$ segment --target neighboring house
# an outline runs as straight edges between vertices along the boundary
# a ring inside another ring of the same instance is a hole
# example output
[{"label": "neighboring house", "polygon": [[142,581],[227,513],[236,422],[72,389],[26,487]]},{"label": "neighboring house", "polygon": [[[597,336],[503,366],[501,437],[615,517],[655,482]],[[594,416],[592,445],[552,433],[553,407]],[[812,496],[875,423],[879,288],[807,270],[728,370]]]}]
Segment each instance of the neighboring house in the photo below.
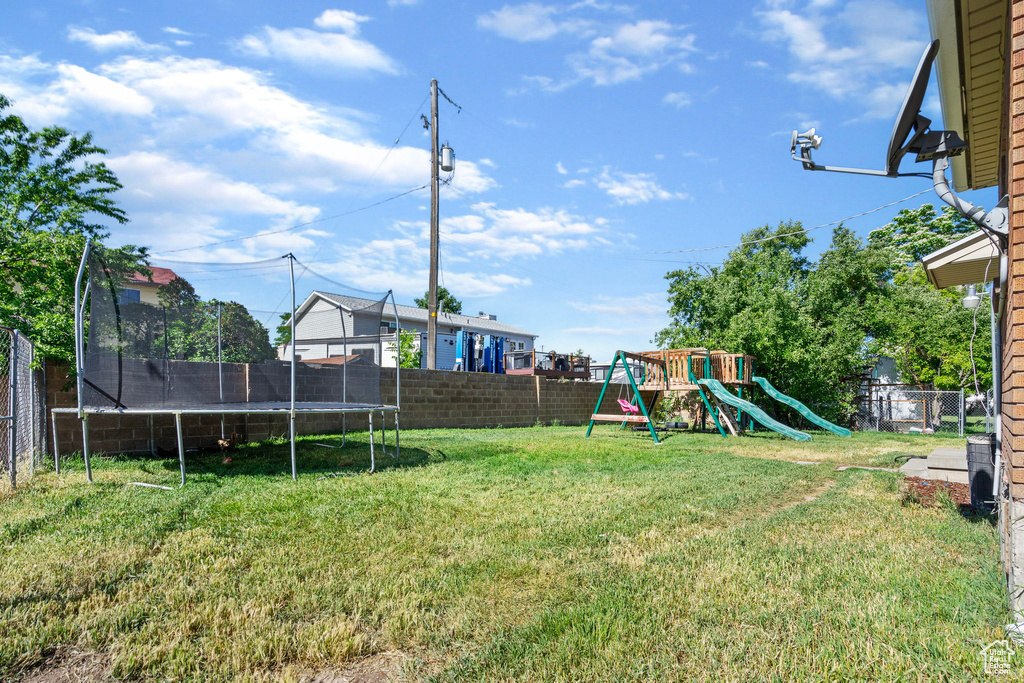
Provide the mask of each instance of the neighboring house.
[{"label": "neighboring house", "polygon": [[160,305],[158,293],[159,288],[169,283],[178,277],[174,271],[166,268],[150,267],[152,272],[151,279],[139,272],[135,272],[124,285],[120,292],[120,299],[124,301],[133,301],[156,305]]},{"label": "neighboring house", "polygon": [[[315,291],[296,309],[295,331],[297,359],[302,360],[328,359],[339,356],[356,354],[387,367],[396,366],[395,311],[389,301],[381,313],[378,309],[379,301]],[[438,314],[438,369],[453,369],[457,335],[462,332],[502,337],[506,351],[532,350],[537,336],[519,328],[498,321],[495,316],[482,313],[477,317],[444,313]],[[398,323],[404,331],[410,331],[424,351],[426,346],[427,310],[405,305],[397,305]],[[279,358],[288,359],[290,351],[290,345],[283,345],[278,350]],[[378,333],[382,335],[378,345],[377,338]]]}]

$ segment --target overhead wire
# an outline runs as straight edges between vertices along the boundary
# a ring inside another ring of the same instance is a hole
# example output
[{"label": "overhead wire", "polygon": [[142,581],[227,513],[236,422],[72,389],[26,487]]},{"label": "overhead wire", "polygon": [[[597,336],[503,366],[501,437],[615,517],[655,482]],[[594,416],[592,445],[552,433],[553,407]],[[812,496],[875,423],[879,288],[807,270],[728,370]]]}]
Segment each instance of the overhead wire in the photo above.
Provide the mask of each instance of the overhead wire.
[{"label": "overhead wire", "polygon": [[752,240],[742,241],[737,243],[713,246],[670,250],[648,251],[641,251],[629,252],[635,254],[658,254],[691,253],[746,246],[744,245],[760,243],[797,235],[835,225],[876,212],[907,201],[916,197],[932,192],[931,187],[898,200],[840,219],[819,225],[790,232]]},{"label": "overhead wire", "polygon": [[331,220],[337,219],[376,207],[415,192],[425,189],[430,185],[422,185],[378,201],[346,212],[320,218],[281,229],[269,231],[265,231],[250,235],[191,246],[183,248],[153,252],[154,257],[160,254],[176,253],[198,249],[203,249],[213,246],[249,240],[290,231]]}]

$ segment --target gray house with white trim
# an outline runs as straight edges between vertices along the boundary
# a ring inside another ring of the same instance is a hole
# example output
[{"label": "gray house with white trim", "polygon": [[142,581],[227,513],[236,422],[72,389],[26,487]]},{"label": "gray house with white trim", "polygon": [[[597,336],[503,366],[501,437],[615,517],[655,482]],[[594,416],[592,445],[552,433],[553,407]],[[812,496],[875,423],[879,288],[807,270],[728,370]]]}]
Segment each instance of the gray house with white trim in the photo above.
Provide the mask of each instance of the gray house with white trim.
[{"label": "gray house with white trim", "polygon": [[[315,291],[296,309],[295,331],[297,359],[309,361],[356,354],[385,367],[396,366],[395,339],[395,311],[389,300],[381,312],[380,301]],[[439,312],[437,326],[438,344],[437,369],[454,369],[458,336],[462,331],[472,334],[497,336],[503,339],[505,352],[533,350],[537,335],[497,320],[495,316],[481,313],[477,317]],[[403,330],[413,332],[422,349],[426,349],[427,310],[411,306],[397,305],[398,322]],[[289,344],[278,348],[279,359],[288,359],[290,352]],[[378,330],[381,334],[381,344],[377,343]]]}]

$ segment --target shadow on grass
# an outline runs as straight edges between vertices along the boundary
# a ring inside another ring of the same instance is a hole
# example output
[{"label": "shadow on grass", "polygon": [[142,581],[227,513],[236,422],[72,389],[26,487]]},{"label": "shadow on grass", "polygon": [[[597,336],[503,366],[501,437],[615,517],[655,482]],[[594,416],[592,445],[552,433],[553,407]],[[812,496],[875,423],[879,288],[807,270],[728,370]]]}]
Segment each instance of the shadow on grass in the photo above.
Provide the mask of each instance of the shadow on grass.
[{"label": "shadow on grass", "polygon": [[[291,455],[290,442],[286,439],[274,439],[263,442],[242,444],[222,453],[218,451],[185,451],[186,475],[208,474],[217,477],[248,476],[262,477],[291,476]],[[371,467],[370,443],[366,434],[349,435],[344,439],[339,435],[308,437],[298,437],[296,444],[296,468],[299,475],[361,474],[369,472]],[[396,455],[395,443],[388,442],[384,449],[378,440],[374,446],[375,472],[422,467],[445,459],[444,452],[402,446]],[[120,461],[134,461],[141,471],[151,471],[146,463],[159,463],[158,467],[168,472],[177,472],[179,467],[177,455],[170,456],[165,453],[155,458],[151,456],[119,456]]]}]

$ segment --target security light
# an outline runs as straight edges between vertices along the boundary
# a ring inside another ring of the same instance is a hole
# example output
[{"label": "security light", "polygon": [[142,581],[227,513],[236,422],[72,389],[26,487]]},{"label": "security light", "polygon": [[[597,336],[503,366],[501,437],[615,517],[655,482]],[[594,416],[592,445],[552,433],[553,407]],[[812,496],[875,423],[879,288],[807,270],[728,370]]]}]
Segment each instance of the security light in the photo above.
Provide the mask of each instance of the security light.
[{"label": "security light", "polygon": [[964,308],[971,310],[979,308],[982,300],[981,298],[977,293],[975,285],[969,285],[967,296],[961,301]]}]

